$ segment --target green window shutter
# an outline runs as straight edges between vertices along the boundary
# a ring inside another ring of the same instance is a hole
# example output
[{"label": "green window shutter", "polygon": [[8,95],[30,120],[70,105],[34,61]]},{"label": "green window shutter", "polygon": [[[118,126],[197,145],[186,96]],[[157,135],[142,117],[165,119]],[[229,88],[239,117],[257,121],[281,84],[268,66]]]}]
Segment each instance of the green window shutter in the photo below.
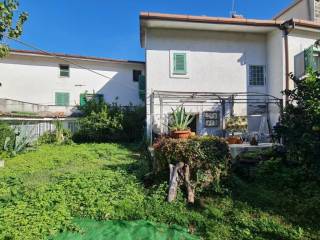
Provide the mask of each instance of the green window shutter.
[{"label": "green window shutter", "polygon": [[55,105],[60,106],[69,106],[69,100],[70,102],[69,97],[70,99],[69,94],[69,93],[60,92],[56,92],[55,95]]},{"label": "green window shutter", "polygon": [[145,99],[146,93],[145,95],[146,89],[146,80],[144,75],[140,75],[139,78],[139,98],[143,101],[145,101]]},{"label": "green window shutter", "polygon": [[313,46],[309,47],[309,48],[305,50],[304,54],[305,60],[305,70],[309,69],[307,68],[312,68],[312,69],[314,68],[313,53]]},{"label": "green window shutter", "polygon": [[173,56],[174,65],[174,69],[173,73],[175,74],[186,75],[187,73],[187,64],[186,53],[174,53]]},{"label": "green window shutter", "polygon": [[86,94],[84,93],[82,94],[80,94],[80,106],[84,106],[86,103]]}]

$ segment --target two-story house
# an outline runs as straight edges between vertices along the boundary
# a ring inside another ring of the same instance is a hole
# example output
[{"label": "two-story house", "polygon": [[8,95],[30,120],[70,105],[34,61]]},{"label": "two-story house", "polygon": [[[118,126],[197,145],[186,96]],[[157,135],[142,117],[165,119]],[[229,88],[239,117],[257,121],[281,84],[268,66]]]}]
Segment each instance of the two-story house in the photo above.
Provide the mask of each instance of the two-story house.
[{"label": "two-story house", "polygon": [[248,116],[249,131],[260,132],[269,132],[278,121],[282,104],[286,101],[280,91],[294,87],[288,73],[297,71],[300,75],[304,73],[307,66],[311,63],[316,67],[318,57],[316,49],[313,45],[320,36],[320,26],[317,22],[317,18],[320,7],[318,1],[301,0],[294,3],[272,20],[262,20],[238,18],[229,18],[151,13],[141,13],[140,17],[141,27],[141,44],[146,52],[146,88],[147,128],[148,136],[152,138],[152,133],[164,133],[168,131],[168,124],[170,120],[171,109],[181,104],[185,106],[186,110],[196,116],[194,123],[190,127],[199,134],[222,134],[226,118],[233,115]]}]

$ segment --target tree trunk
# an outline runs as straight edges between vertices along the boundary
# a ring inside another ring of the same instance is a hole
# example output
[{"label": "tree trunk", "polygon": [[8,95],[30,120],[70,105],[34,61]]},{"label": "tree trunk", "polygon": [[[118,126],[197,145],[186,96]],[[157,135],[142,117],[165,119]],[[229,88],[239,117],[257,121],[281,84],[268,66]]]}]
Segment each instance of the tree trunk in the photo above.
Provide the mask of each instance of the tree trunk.
[{"label": "tree trunk", "polygon": [[185,182],[187,190],[188,198],[188,203],[192,203],[193,204],[195,200],[195,196],[194,191],[190,182],[190,169],[189,165],[186,164],[185,167]]},{"label": "tree trunk", "polygon": [[170,169],[170,178],[169,189],[168,198],[168,202],[171,202],[175,200],[177,195],[177,191],[178,185],[179,176],[178,171],[184,167],[184,163],[182,162],[180,162],[175,165],[177,166],[173,166],[172,164],[169,165]]}]

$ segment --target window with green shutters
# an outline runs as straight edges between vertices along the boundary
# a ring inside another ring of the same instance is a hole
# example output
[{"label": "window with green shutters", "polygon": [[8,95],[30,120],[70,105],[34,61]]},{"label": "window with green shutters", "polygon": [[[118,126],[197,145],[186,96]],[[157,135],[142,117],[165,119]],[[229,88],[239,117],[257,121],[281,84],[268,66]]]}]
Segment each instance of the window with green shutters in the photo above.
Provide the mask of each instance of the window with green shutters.
[{"label": "window with green shutters", "polygon": [[187,73],[187,57],[186,53],[174,53],[173,56],[173,74],[180,75],[186,75]]},{"label": "window with green shutters", "polygon": [[81,94],[80,95],[80,106],[82,106],[86,105],[87,102],[93,99],[95,99],[95,101],[102,102],[104,101],[104,94],[93,94],[83,93]]},{"label": "window with green shutters", "polygon": [[87,101],[86,98],[86,94],[84,93],[82,94],[80,94],[80,106],[84,106],[85,105]]},{"label": "window with green shutters", "polygon": [[305,69],[305,73],[307,72],[308,68],[310,68],[315,72],[320,70],[320,48],[313,45],[304,51]]},{"label": "window with green shutters", "polygon": [[60,106],[69,106],[70,96],[69,98],[69,93],[63,92],[56,92],[55,95],[55,105]]}]

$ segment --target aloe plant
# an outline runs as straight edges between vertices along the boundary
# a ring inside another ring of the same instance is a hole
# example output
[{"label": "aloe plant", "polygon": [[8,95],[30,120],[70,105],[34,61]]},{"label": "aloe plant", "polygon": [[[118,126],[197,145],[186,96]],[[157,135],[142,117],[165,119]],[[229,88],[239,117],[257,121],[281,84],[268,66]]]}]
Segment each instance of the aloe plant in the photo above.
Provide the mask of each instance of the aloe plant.
[{"label": "aloe plant", "polygon": [[175,109],[172,108],[173,121],[172,122],[169,127],[171,131],[185,131],[189,129],[189,124],[193,121],[194,117],[193,115],[186,113],[186,111],[184,107],[182,106],[180,106]]}]

